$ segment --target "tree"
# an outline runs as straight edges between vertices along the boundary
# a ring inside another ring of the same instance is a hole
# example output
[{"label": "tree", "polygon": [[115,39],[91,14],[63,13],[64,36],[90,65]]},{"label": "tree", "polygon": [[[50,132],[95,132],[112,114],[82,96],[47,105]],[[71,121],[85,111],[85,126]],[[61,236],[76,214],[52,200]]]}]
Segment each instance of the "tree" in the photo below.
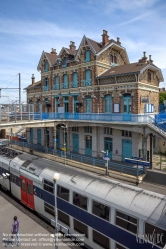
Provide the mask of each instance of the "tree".
[{"label": "tree", "polygon": [[164,100],[166,100],[166,92],[160,92],[159,95],[159,102],[160,104],[164,104]]}]

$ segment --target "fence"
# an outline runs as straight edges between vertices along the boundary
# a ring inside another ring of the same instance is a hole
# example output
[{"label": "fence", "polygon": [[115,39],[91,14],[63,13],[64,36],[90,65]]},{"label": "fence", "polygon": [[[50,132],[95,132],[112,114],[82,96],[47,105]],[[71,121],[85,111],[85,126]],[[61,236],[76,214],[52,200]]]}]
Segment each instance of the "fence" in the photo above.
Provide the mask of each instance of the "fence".
[{"label": "fence", "polygon": [[[58,156],[72,160],[99,167],[105,168],[105,165],[106,161],[104,160],[86,156],[69,152],[65,153],[64,151],[60,150],[55,150],[52,148],[48,148],[44,146],[35,144],[28,143],[26,142],[12,141],[12,143],[21,147],[26,147],[32,150],[49,153],[49,154]],[[139,176],[143,174],[144,174],[144,168],[141,166],[140,165],[137,170],[137,167],[138,166],[132,165],[130,166],[118,163],[113,162],[109,161],[108,166],[109,170],[110,170],[126,174],[135,176]]]}]

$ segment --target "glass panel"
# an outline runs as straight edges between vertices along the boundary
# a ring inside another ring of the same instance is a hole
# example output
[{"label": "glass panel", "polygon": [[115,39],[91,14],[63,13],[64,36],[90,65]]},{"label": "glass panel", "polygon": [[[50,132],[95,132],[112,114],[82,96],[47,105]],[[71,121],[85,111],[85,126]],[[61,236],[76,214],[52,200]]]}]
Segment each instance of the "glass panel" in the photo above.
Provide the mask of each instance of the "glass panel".
[{"label": "glass panel", "polygon": [[21,189],[24,191],[26,191],[25,180],[21,180]]},{"label": "glass panel", "polygon": [[74,82],[77,81],[77,73],[75,71],[73,74],[73,80]]},{"label": "glass panel", "polygon": [[148,241],[148,238],[150,241],[150,236],[154,238],[152,240],[151,243],[152,241],[154,245],[157,245],[162,247],[163,248],[165,246],[166,242],[166,231],[159,228],[148,223],[145,223],[145,237]]},{"label": "glass panel", "polygon": [[116,217],[116,225],[117,225],[135,234],[137,233],[137,225],[134,225],[126,221],[121,219],[121,218]]},{"label": "glass panel", "polygon": [[103,204],[99,203],[95,201],[93,201],[92,213],[104,219],[109,221],[109,216],[110,208],[107,206]]},{"label": "glass panel", "polygon": [[90,79],[90,70],[89,69],[85,71],[86,76],[86,80]]},{"label": "glass panel", "polygon": [[84,209],[87,210],[87,198],[75,192],[73,194],[74,198],[73,199],[73,204],[79,206],[79,207]]},{"label": "glass panel", "polygon": [[126,247],[124,247],[116,243],[116,249],[126,249]]},{"label": "glass panel", "polygon": [[88,227],[84,224],[74,219],[73,218],[74,222],[74,230],[75,230],[82,234],[86,234],[85,235],[88,239]]},{"label": "glass panel", "polygon": [[125,99],[123,102],[123,111],[126,112],[127,112],[127,101]]},{"label": "glass panel", "polygon": [[64,74],[63,79],[64,79],[64,83],[67,83],[68,82],[68,78],[67,74]]},{"label": "glass panel", "polygon": [[59,197],[67,201],[69,201],[69,190],[58,185],[58,188],[57,193],[58,197]]},{"label": "glass panel", "polygon": [[55,215],[54,211],[54,207],[47,203],[44,203],[44,208],[46,212],[54,216]]},{"label": "glass panel", "polygon": [[116,211],[116,216],[117,216],[131,222],[137,224],[137,219],[126,214],[118,211]]},{"label": "glass panel", "polygon": [[53,183],[46,180],[44,180],[44,189],[49,192],[52,193],[54,193],[54,184]]},{"label": "glass panel", "polygon": [[109,238],[108,238],[105,236],[101,234],[94,230],[93,231],[93,241],[101,246],[106,249],[109,249]]},{"label": "glass panel", "polygon": [[68,225],[69,227],[70,225],[69,220],[69,216],[63,212],[59,210],[58,211],[58,220],[59,220]]},{"label": "glass panel", "polygon": [[56,76],[55,79],[55,83],[58,84],[59,82],[59,76]]},{"label": "glass panel", "polygon": [[33,195],[33,185],[29,183],[28,184],[28,194]]}]

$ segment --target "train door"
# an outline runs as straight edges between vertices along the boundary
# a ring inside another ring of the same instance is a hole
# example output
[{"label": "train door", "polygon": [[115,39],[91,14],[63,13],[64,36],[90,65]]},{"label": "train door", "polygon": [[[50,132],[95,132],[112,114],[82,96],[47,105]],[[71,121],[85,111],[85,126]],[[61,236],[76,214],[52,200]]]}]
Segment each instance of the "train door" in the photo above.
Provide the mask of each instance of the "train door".
[{"label": "train door", "polygon": [[21,201],[26,205],[32,209],[34,209],[34,201],[33,186],[33,182],[30,180],[22,176],[20,176],[20,180],[21,196]]}]

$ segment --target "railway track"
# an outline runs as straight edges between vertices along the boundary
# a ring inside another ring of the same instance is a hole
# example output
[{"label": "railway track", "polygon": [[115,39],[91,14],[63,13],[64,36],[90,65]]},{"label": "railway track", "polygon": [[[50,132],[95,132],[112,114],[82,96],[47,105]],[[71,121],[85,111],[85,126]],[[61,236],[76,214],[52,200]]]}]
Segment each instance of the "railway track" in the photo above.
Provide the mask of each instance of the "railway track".
[{"label": "railway track", "polygon": [[[0,196],[1,196],[5,199],[22,212],[32,219],[41,226],[45,229],[51,234],[53,234],[55,233],[55,229],[54,227],[50,225],[50,223],[43,219],[42,218],[42,217],[35,212],[26,207],[25,205],[18,201],[15,197],[11,195],[11,193],[4,191],[1,187],[0,190]],[[76,249],[80,248],[87,249],[84,247],[78,247],[78,245],[76,246],[67,246],[72,249]],[[61,233],[62,235],[62,241],[67,244],[67,242],[63,241],[63,233]],[[75,241],[71,239],[71,242],[73,242],[77,243],[79,241]]]}]

